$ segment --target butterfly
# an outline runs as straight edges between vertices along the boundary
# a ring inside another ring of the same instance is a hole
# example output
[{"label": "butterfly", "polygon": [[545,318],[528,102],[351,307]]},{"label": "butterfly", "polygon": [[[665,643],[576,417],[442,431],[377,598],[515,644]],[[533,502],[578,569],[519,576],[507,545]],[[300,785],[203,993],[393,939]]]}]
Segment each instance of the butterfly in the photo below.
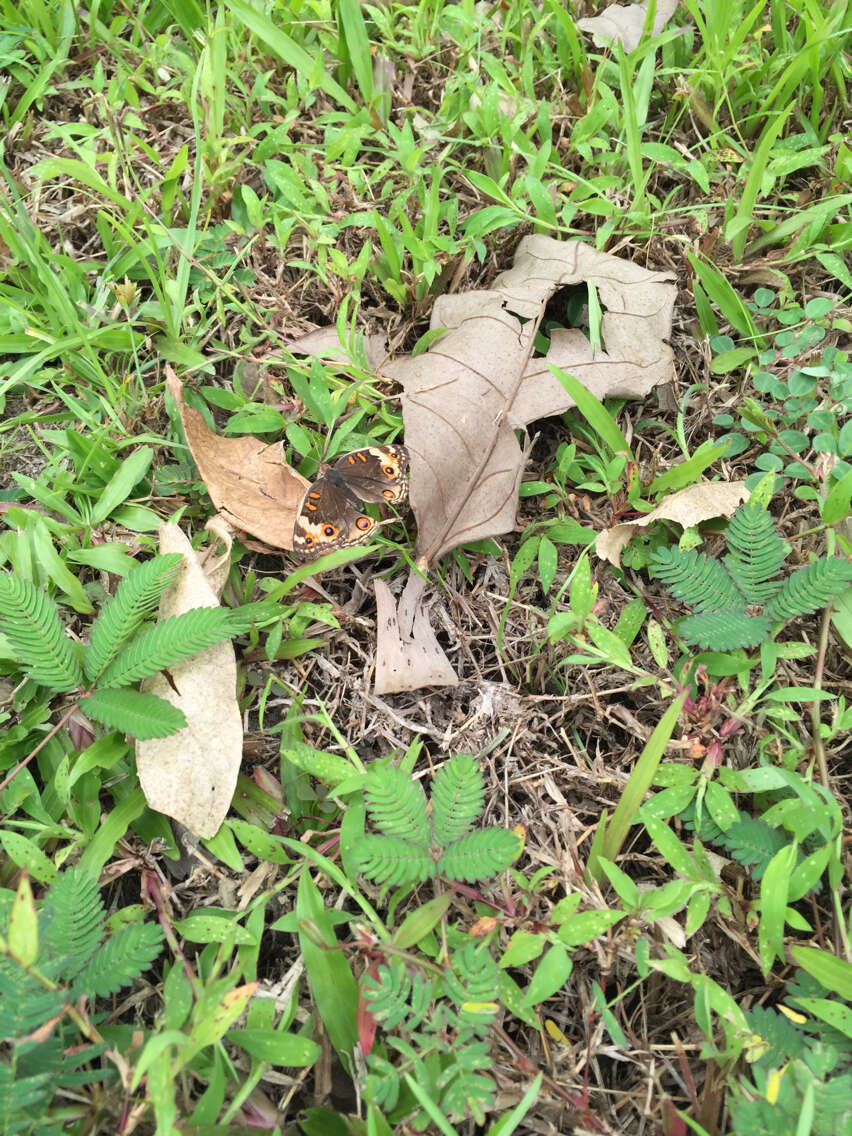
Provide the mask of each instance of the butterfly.
[{"label": "butterfly", "polygon": [[378,523],[363,510],[361,502],[386,502],[395,504],[405,500],[408,487],[404,476],[408,465],[408,451],[403,445],[373,446],[357,450],[343,456],[308,488],[299,508],[294,526],[293,549],[307,559],[333,550],[366,542]]}]

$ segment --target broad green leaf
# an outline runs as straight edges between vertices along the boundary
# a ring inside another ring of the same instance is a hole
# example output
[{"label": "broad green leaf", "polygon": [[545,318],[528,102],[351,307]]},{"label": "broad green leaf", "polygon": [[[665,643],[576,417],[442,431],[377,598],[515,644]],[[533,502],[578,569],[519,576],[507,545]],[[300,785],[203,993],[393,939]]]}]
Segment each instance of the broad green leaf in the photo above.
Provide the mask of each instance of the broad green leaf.
[{"label": "broad green leaf", "polygon": [[512,935],[499,961],[499,965],[504,968],[522,966],[540,956],[547,942],[546,935],[520,929]]},{"label": "broad green leaf", "polygon": [[794,945],[791,949],[792,956],[797,964],[818,981],[828,990],[836,993],[848,1002],[852,1002],[852,964],[826,951],[806,946]]},{"label": "broad green leaf", "polygon": [[45,887],[49,885],[59,876],[56,867],[35,842],[10,828],[0,830],[0,841],[10,861],[29,874]]},{"label": "broad green leaf", "polygon": [[624,911],[600,910],[580,912],[574,915],[559,928],[558,935],[561,941],[568,946],[577,946],[587,943],[605,933],[613,926],[627,916]]},{"label": "broad green leaf", "polygon": [[142,446],[125,459],[107,484],[100,492],[92,509],[91,520],[92,525],[100,524],[112,513],[113,509],[124,503],[130,495],[133,489],[147,473],[153,459],[153,449],[148,446]]},{"label": "broad green leaf", "polygon": [[524,994],[524,1005],[530,1008],[551,997],[565,985],[573,969],[573,962],[563,943],[554,943],[542,957]]},{"label": "broad green leaf", "polygon": [[255,942],[255,936],[237,922],[237,913],[224,913],[220,914],[197,912],[191,914],[184,919],[175,922],[175,928],[180,934],[191,942],[200,943],[232,943],[236,945],[249,945]]},{"label": "broad green leaf", "polygon": [[37,913],[28,875],[24,872],[21,876],[12,904],[8,923],[7,936],[8,952],[14,960],[24,967],[28,967],[34,964],[38,957],[39,945]]},{"label": "broad green leaf", "polygon": [[[358,989],[345,954],[339,949],[333,926],[324,907],[321,894],[311,876],[309,867],[306,863],[302,869],[297,893],[296,908],[299,920],[299,942],[314,1001],[328,1037],[342,1061],[347,1067],[358,1039],[356,1020]],[[323,943],[322,947],[315,939],[315,935]]]},{"label": "broad green leaf", "polygon": [[230,1029],[226,1035],[226,1039],[242,1048],[252,1056],[271,1065],[277,1066],[301,1068],[316,1063],[322,1052],[319,1044],[308,1037],[287,1033],[282,1033],[274,1029]]},{"label": "broad green leaf", "polygon": [[393,932],[392,941],[395,947],[400,950],[409,950],[416,945],[436,927],[446,913],[452,900],[450,892],[432,898],[408,914],[397,930]]},{"label": "broad green leaf", "polygon": [[762,967],[765,975],[769,972],[776,957],[784,960],[784,928],[790,878],[796,861],[796,844],[790,844],[779,850],[772,858],[766,869],[761,883],[760,920],[758,932],[758,944]]}]

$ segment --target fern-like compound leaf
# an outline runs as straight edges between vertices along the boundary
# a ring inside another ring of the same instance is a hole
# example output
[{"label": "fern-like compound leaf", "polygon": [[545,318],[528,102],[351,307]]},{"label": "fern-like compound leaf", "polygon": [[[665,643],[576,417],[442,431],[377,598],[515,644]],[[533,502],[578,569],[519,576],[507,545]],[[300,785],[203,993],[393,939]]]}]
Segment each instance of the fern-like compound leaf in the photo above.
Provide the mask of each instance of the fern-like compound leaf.
[{"label": "fern-like compound leaf", "polygon": [[437,871],[449,879],[471,882],[488,878],[507,868],[520,855],[521,843],[518,836],[506,829],[489,828],[468,833],[444,851],[438,862]]},{"label": "fern-like compound leaf", "polygon": [[784,582],[780,590],[766,606],[765,614],[772,621],[787,620],[820,610],[839,598],[852,581],[852,562],[835,557],[827,557],[818,560],[791,574]]},{"label": "fern-like compound leaf", "polygon": [[[471,942],[452,953],[452,969],[446,972],[443,980],[450,995],[466,1021],[478,1033],[484,1033],[496,1014],[499,995],[500,969],[484,945]],[[493,1011],[483,1010],[493,1004]]]},{"label": "fern-like compound leaf", "polygon": [[133,568],[119,585],[115,594],[102,609],[92,626],[89,645],[85,654],[85,671],[90,680],[95,680],[112,662],[127,643],[137,632],[143,623],[155,610],[162,594],[177,572],[183,558],[179,552],[157,556]]},{"label": "fern-like compound leaf", "polygon": [[400,1083],[400,1075],[389,1060],[374,1052],[367,1057],[368,1074],[364,1092],[366,1102],[373,1107],[389,1112],[396,1108],[399,1099]]},{"label": "fern-like compound leaf", "polygon": [[46,990],[15,963],[0,969],[0,1034],[6,1041],[28,1036],[61,1011],[65,1001],[64,991],[60,990]]},{"label": "fern-like compound leaf", "polygon": [[[481,1073],[464,1070],[456,1066],[447,1071],[446,1084],[440,1080],[438,1088],[443,1090],[441,1094],[441,1107],[454,1120],[460,1120],[469,1114],[473,1121],[480,1126],[485,1125],[487,1114],[493,1109],[496,1092],[496,1085],[490,1077]],[[485,1067],[490,1067],[490,1061]],[[465,1046],[466,1052],[469,1046]]]},{"label": "fern-like compound leaf", "polygon": [[771,629],[770,621],[763,615],[750,616],[746,611],[727,610],[727,611],[706,612],[680,620],[677,629],[687,643],[709,650],[721,652],[742,648],[757,646],[769,637]]},{"label": "fern-like compound leaf", "polygon": [[191,657],[200,651],[230,637],[231,631],[229,610],[218,607],[200,607],[169,618],[142,633],[120,653],[100,677],[98,686],[102,688],[116,688],[133,684],[166,668]]},{"label": "fern-like compound leaf", "polygon": [[485,793],[484,781],[471,754],[459,754],[452,757],[435,777],[432,789],[432,822],[435,839],[440,846],[445,847],[453,843],[470,830],[482,809]]},{"label": "fern-like compound leaf", "polygon": [[773,1009],[756,1006],[744,1013],[753,1033],[763,1039],[769,1048],[763,1055],[771,1065],[778,1066],[789,1060],[804,1055],[806,1048],[806,1035],[787,1018]]},{"label": "fern-like compound leaf", "polygon": [[164,937],[162,929],[155,923],[129,924],[107,940],[77,977],[73,989],[73,998],[85,993],[105,997],[115,993],[132,982],[148,969],[159,955]]},{"label": "fern-like compound leaf", "polygon": [[84,685],[84,674],[75,646],[66,636],[55,604],[45,591],[36,588],[29,580],[4,572],[0,577],[0,627],[23,671],[39,684],[58,692],[71,691]]},{"label": "fern-like compound leaf", "polygon": [[731,576],[745,597],[748,605],[760,605],[765,603],[781,588],[781,582],[775,579],[789,552],[789,548],[777,533],[771,516],[761,504],[755,501],[751,501],[739,507],[732,516],[727,531],[728,552],[723,560]]},{"label": "fern-like compound leaf", "polygon": [[656,577],[662,580],[675,598],[690,605],[698,612],[744,607],[744,598],[720,561],[696,550],[683,550],[675,546],[657,549],[651,557],[651,563]]},{"label": "fern-like compound leaf", "polygon": [[414,981],[405,964],[400,959],[392,959],[388,964],[379,966],[377,979],[367,975],[362,984],[363,996],[368,1003],[373,1016],[389,1031],[405,1022],[407,1029],[410,1010],[409,999],[412,992]]},{"label": "fern-like compound leaf", "polygon": [[421,845],[427,851],[431,841],[431,835],[427,813],[426,797],[421,785],[402,770],[396,767],[384,764],[380,767],[371,767],[367,774],[364,788],[365,802],[372,821],[386,835]]},{"label": "fern-like compound leaf", "polygon": [[750,876],[756,882],[761,880],[768,865],[776,853],[787,844],[785,834],[762,820],[750,818],[733,824],[716,841],[729,851],[732,858],[742,865],[751,868]]},{"label": "fern-like compound leaf", "polygon": [[56,1087],[50,1073],[42,1073],[27,1077],[16,1077],[11,1068],[3,1062],[0,1062],[0,1131],[6,1136],[16,1136],[20,1133],[29,1136],[34,1132],[33,1118],[38,1117],[50,1100]]},{"label": "fern-like compound leaf", "polygon": [[354,857],[358,870],[377,883],[398,887],[410,887],[435,875],[435,862],[423,847],[395,837],[369,834],[357,840],[354,846]]},{"label": "fern-like compound leaf", "polygon": [[175,733],[187,724],[183,712],[163,699],[152,695],[130,690],[96,690],[91,696],[80,699],[80,708],[90,717],[112,729],[118,730],[140,740],[165,737]]},{"label": "fern-like compound leaf", "polygon": [[69,980],[81,970],[99,947],[104,935],[105,911],[96,879],[76,868],[60,874],[48,890],[39,919],[39,933],[44,954],[49,958],[64,960],[60,973],[62,980]]}]

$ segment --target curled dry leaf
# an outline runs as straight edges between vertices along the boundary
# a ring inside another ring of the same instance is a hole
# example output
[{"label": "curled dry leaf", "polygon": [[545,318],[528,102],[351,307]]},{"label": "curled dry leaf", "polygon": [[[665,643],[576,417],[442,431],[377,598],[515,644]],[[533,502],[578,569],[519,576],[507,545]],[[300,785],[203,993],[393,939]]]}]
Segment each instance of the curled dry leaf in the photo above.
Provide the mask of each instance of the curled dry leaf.
[{"label": "curled dry leaf", "polygon": [[595,540],[595,550],[598,556],[619,568],[621,552],[636,532],[658,520],[671,520],[687,528],[719,516],[730,517],[743,501],[748,500],[750,493],[743,481],[728,482],[699,483],[671,494],[664,502],[651,512],[636,520],[614,526],[600,532]]},{"label": "curled dry leaf", "polygon": [[[625,6],[613,4],[604,9],[599,15],[577,20],[575,25],[583,31],[590,33],[597,46],[604,46],[612,42],[619,42],[627,53],[633,51],[640,41],[648,9],[648,1],[642,3]],[[655,36],[660,34],[677,7],[677,0],[658,0],[651,34]]]},{"label": "curled dry leaf", "polygon": [[178,406],[187,443],[210,496],[220,515],[236,529],[249,533],[271,546],[292,550],[295,517],[309,482],[286,463],[279,443],[267,444],[254,437],[225,438],[211,431],[199,412],[184,403],[182,385],[172,370],[167,367],[167,387]]},{"label": "curled dry leaf", "polygon": [[[242,757],[243,737],[242,723],[236,696],[236,662],[232,644],[226,640],[169,669],[174,686],[160,673],[144,682],[143,688],[183,710],[188,725],[169,737],[137,742],[137,767],[143,792],[150,807],[176,819],[201,838],[214,837],[226,815],[233,796]],[[218,597],[185,534],[175,525],[162,525],[160,531],[160,553],[180,552],[185,559],[176,577],[161,599],[159,613],[162,620],[198,607],[218,606]],[[215,563],[211,569],[214,579],[222,578],[221,571]]]},{"label": "curled dry leaf", "polygon": [[[654,386],[669,382],[674,375],[672,350],[667,343],[676,293],[670,274],[653,272],[577,241],[561,242],[538,234],[520,241],[513,267],[496,278],[491,289],[439,297],[433,309],[430,327],[447,329],[422,355],[394,360],[384,371],[401,383],[405,438],[411,461],[411,504],[417,520],[417,565],[423,572],[457,545],[506,533],[514,527],[520,482],[526,455],[514,430],[569,408],[574,402],[551,372],[548,363],[569,372],[600,398],[610,396],[643,398]],[[546,303],[557,289],[592,282],[605,312],[601,324],[601,348],[594,347],[579,329],[554,331],[546,358],[533,356],[534,338]]]}]

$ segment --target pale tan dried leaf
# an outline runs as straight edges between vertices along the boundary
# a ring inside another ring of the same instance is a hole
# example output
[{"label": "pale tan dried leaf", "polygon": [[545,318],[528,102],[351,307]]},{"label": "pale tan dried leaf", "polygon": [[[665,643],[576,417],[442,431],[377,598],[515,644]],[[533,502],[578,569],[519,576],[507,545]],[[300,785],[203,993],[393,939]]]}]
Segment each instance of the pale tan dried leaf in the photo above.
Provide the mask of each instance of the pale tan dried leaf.
[{"label": "pale tan dried leaf", "polygon": [[[188,726],[166,738],[138,741],[136,751],[137,768],[143,792],[150,807],[176,819],[196,835],[208,839],[216,834],[231,805],[242,757],[243,737],[242,722],[236,695],[237,666],[232,644],[226,640],[169,669],[176,691],[161,673],[144,682],[142,688],[183,710]],[[218,596],[210,585],[186,536],[176,525],[160,526],[160,552],[180,552],[185,559],[176,577],[161,599],[159,614],[160,621],[197,607],[218,606]]]},{"label": "pale tan dried leaf", "polygon": [[[626,6],[613,4],[604,9],[598,16],[576,20],[576,26],[582,30],[591,34],[594,42],[598,46],[604,46],[613,42],[619,42],[627,53],[633,51],[640,41],[648,9],[648,2]],[[661,32],[677,7],[677,0],[658,0],[651,34],[656,36]]]},{"label": "pale tan dried leaf", "polygon": [[[299,337],[286,342],[286,346],[294,354],[342,361],[348,363],[355,363],[348,346],[341,343],[336,325],[317,328]],[[366,359],[371,368],[377,369],[388,356],[388,342],[386,337],[379,333],[370,333],[363,336]]]},{"label": "pale tan dried leaf", "polygon": [[[599,396],[642,397],[654,386],[673,378],[672,351],[666,342],[676,293],[669,274],[655,273],[576,241],[561,242],[541,235],[522,240],[511,269],[497,277],[491,290],[440,296],[433,309],[431,327],[447,329],[422,355],[395,360],[384,369],[402,384],[405,438],[411,457],[411,503],[418,522],[417,562],[426,568],[458,544],[504,533],[514,528],[518,492],[525,456],[513,429],[569,408],[574,403],[546,367],[549,361],[572,373]],[[605,307],[601,333],[603,348],[595,350],[579,330],[555,333],[547,360],[532,358],[533,337],[545,303],[558,287],[575,285],[592,280]]]},{"label": "pale tan dried leaf", "polygon": [[378,695],[418,689],[429,686],[455,686],[459,680],[439,644],[420,601],[426,580],[418,574],[412,572],[397,605],[386,583],[378,579],[374,580],[377,609],[377,658],[374,679],[374,693]]},{"label": "pale tan dried leaf", "polygon": [[251,534],[273,547],[293,549],[293,528],[297,512],[309,482],[285,462],[281,447],[278,443],[266,444],[253,437],[224,438],[210,430],[201,414],[184,403],[182,385],[172,370],[167,367],[167,387],[178,405],[187,443],[211,498],[219,512],[234,528]]},{"label": "pale tan dried leaf", "polygon": [[595,551],[599,557],[619,568],[621,552],[636,532],[658,520],[671,520],[686,528],[694,526],[712,518],[723,516],[730,517],[743,501],[748,500],[750,493],[743,481],[729,482],[706,482],[687,487],[670,495],[653,511],[636,520],[611,527],[600,532],[595,540]]}]

